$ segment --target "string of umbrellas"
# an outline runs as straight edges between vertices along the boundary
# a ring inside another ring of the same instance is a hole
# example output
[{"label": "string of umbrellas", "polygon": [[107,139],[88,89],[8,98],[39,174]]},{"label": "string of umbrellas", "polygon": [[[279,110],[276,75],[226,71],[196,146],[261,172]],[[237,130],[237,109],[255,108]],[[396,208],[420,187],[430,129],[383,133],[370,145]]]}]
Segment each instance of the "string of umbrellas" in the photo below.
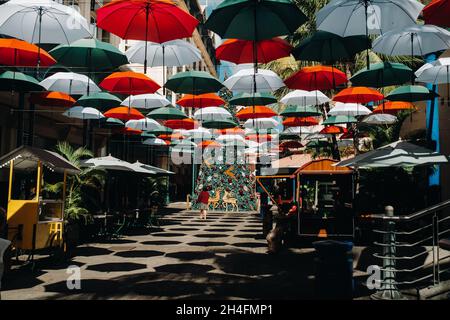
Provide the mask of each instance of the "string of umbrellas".
[{"label": "string of umbrellas", "polygon": [[[439,54],[450,48],[449,20],[450,6],[448,0],[436,0],[426,6],[415,0],[333,0],[318,11],[315,17],[317,30],[294,47],[286,39],[309,19],[291,0],[225,0],[214,9],[205,23],[206,28],[226,40],[216,48],[216,59],[245,66],[222,82],[205,71],[178,72],[166,80],[164,68],[186,66],[202,59],[200,51],[185,39],[191,37],[200,21],[171,1],[139,0],[131,1],[115,0],[97,9],[96,27],[136,43],[124,53],[112,45],[99,40],[92,34],[87,21],[74,9],[51,0],[11,0],[0,6],[0,34],[11,38],[0,39],[0,64],[5,70],[0,76],[0,90],[19,94],[18,115],[24,108],[25,94],[30,94],[30,106],[51,107],[67,117],[81,120],[83,125],[83,144],[89,145],[94,124],[111,129],[114,134],[141,136],[144,145],[170,147],[174,150],[215,149],[230,145],[244,145],[246,154],[277,153],[284,150],[315,146],[325,139],[355,139],[360,125],[389,126],[397,121],[396,113],[405,110],[414,111],[416,102],[425,101],[436,102],[436,86],[445,83],[450,94],[450,58],[437,58]],[[261,67],[264,63],[291,56],[309,64],[283,79],[273,71]],[[437,56],[415,71],[405,64],[393,62],[370,62],[369,50],[388,56],[428,57]],[[349,77],[341,68],[365,51],[366,66]],[[159,84],[146,75],[148,67],[163,67],[163,84]],[[165,96],[167,90],[183,95],[174,106]],[[144,65],[141,73],[125,67],[131,63]],[[291,90],[278,101],[275,93],[281,89]],[[276,112],[275,104],[282,105],[281,112]],[[191,117],[183,110],[194,109]],[[387,92],[389,86],[396,86],[394,90]],[[49,44],[52,50],[44,50]],[[45,111],[38,108],[32,112]]]}]

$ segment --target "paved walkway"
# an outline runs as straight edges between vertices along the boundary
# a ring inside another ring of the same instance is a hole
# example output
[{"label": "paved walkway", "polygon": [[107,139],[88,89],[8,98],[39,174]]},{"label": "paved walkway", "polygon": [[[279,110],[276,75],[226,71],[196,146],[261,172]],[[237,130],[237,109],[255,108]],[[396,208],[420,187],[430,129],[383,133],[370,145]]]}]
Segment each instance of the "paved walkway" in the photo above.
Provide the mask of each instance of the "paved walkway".
[{"label": "paved walkway", "polygon": [[[261,232],[261,222],[255,214],[239,214],[211,213],[206,221],[198,219],[198,213],[182,211],[175,211],[166,217],[163,227],[149,234],[148,232],[102,243],[94,243],[81,246],[77,250],[76,257],[64,265],[56,265],[52,262],[41,261],[39,271],[19,270],[13,271],[2,293],[2,299],[301,299],[314,297],[313,288],[313,253],[311,249],[289,249],[275,256],[266,254],[266,241],[259,236]],[[67,275],[66,268],[70,265],[78,265],[81,269],[81,290],[68,290],[66,283]]]}]

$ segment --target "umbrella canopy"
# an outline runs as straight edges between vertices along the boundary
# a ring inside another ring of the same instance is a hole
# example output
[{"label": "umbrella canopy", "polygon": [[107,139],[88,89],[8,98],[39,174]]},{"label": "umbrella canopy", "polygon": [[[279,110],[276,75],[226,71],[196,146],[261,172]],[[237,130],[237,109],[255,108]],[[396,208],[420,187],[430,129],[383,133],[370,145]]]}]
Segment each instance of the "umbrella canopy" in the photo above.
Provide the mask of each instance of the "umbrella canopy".
[{"label": "umbrella canopy", "polygon": [[427,24],[432,24],[444,27],[450,27],[450,22],[448,18],[450,15],[450,2],[447,0],[432,0],[423,10],[423,16]]},{"label": "umbrella canopy", "polygon": [[220,46],[216,48],[216,58],[219,60],[224,60],[238,64],[249,63],[265,63],[285,57],[289,56],[292,49],[292,47],[287,41],[280,38],[272,38],[274,39],[269,39],[257,41],[233,39],[229,39],[223,42]]},{"label": "umbrella canopy", "polygon": [[70,95],[83,95],[88,93],[86,92],[94,93],[102,91],[94,82],[85,75],[69,72],[58,72],[46,78],[39,83],[49,91],[58,91],[63,92]]},{"label": "umbrella canopy", "polygon": [[399,101],[389,101],[379,105],[373,110],[373,113],[382,113],[395,114],[401,111],[408,110],[416,110],[416,108],[413,104],[409,102]]},{"label": "umbrella canopy", "polygon": [[85,120],[94,119],[98,120],[99,119],[104,118],[104,115],[98,110],[94,108],[78,106],[76,106],[69,109],[62,114],[65,116],[71,118],[73,118]]},{"label": "umbrella canopy", "polygon": [[155,146],[167,146],[166,142],[162,139],[158,138],[147,138],[149,139],[145,139],[142,143],[146,145]]},{"label": "umbrella canopy", "polygon": [[193,129],[199,127],[199,123],[193,119],[187,118],[183,119],[176,119],[166,120],[164,123],[165,126],[172,129],[183,129],[188,130]]},{"label": "umbrella canopy", "polygon": [[271,94],[269,93],[260,93],[256,92],[258,93],[239,93],[229,100],[229,104],[234,105],[252,106],[257,105],[266,105],[274,103],[276,103],[278,99]]},{"label": "umbrella canopy", "polygon": [[322,125],[334,125],[341,124],[354,123],[358,122],[356,118],[354,116],[344,115],[334,115],[336,116],[331,116],[322,122]]},{"label": "umbrella canopy", "polygon": [[330,134],[326,133],[321,133],[317,132],[317,133],[308,134],[305,138],[305,140],[311,141],[316,140],[321,140],[328,139],[330,136]]},{"label": "umbrella canopy", "polygon": [[221,135],[240,135],[244,136],[245,134],[245,130],[237,126],[236,127],[228,128],[224,128],[216,130],[217,133]]},{"label": "umbrella canopy", "polygon": [[333,97],[333,101],[336,101],[344,103],[357,103],[364,104],[375,101],[380,101],[385,97],[380,92],[374,89],[366,87],[349,87],[342,90]]},{"label": "umbrella canopy", "polygon": [[409,81],[413,76],[413,72],[410,68],[403,64],[399,63],[383,62],[378,63],[370,64],[369,68],[365,68],[359,71],[353,75],[350,79],[353,85],[360,86],[366,86],[379,88],[384,86],[399,85]]},{"label": "umbrella canopy", "polygon": [[67,44],[80,39],[92,36],[88,22],[78,11],[71,7],[63,5],[55,1],[49,0],[11,0],[0,6],[0,33],[32,43],[59,44],[63,43]]},{"label": "umbrella canopy", "polygon": [[384,113],[375,113],[368,116],[361,121],[365,123],[373,125],[387,125],[395,123],[398,120],[396,116],[390,114]]},{"label": "umbrella canopy", "polygon": [[272,118],[259,118],[255,119],[249,119],[245,121],[244,126],[246,128],[271,129],[276,127],[280,124],[279,123],[278,121]]},{"label": "umbrella canopy", "polygon": [[243,69],[234,74],[224,81],[224,85],[230,90],[236,92],[257,92],[268,92],[275,91],[284,86],[284,84],[280,77],[273,71],[262,69],[258,69],[255,73],[255,69],[251,68],[252,69]]},{"label": "umbrella canopy", "polygon": [[174,131],[173,130],[167,127],[160,125],[160,126],[154,129],[147,131],[148,134],[161,135],[166,134],[170,134]]},{"label": "umbrella canopy", "polygon": [[156,129],[160,127],[159,123],[152,119],[147,118],[143,118],[143,119],[134,120],[130,120],[125,123],[125,126],[132,129],[144,131],[148,131],[154,129]]},{"label": "umbrella canopy", "polygon": [[23,92],[44,91],[45,89],[36,79],[30,76],[20,72],[7,71],[0,74],[0,91],[14,91]]},{"label": "umbrella canopy", "polygon": [[113,93],[129,95],[133,95],[149,93],[153,93],[157,91],[160,87],[158,84],[144,74],[130,71],[126,71],[122,72],[117,72],[113,73],[107,77],[100,83],[100,87]]},{"label": "umbrella canopy", "polygon": [[133,135],[135,136],[143,134],[141,130],[133,129],[126,127],[123,128],[116,128],[114,129],[114,133],[118,134],[131,136]]},{"label": "umbrella canopy", "polygon": [[113,118],[102,118],[101,120],[100,118],[99,125],[102,127],[111,128],[124,127],[125,125],[121,120]]},{"label": "umbrella canopy", "polygon": [[368,108],[361,104],[355,103],[348,103],[336,102],[333,108],[329,110],[328,115],[333,116],[337,116],[341,115],[346,116],[360,116],[367,115],[372,113]]},{"label": "umbrella canopy", "polygon": [[192,139],[202,139],[200,140],[210,139],[214,136],[213,135],[210,130],[203,127],[199,127],[197,128],[188,130],[186,135]]},{"label": "umbrella canopy", "polygon": [[112,170],[123,171],[134,171],[132,168],[130,163],[111,156],[111,155],[108,156],[95,158],[91,158],[86,160],[82,160],[80,163],[80,167],[94,167],[98,169]]},{"label": "umbrella canopy", "polygon": [[300,135],[292,133],[284,133],[284,132],[278,135],[280,136],[278,137],[280,141],[283,140],[299,140],[301,138]]},{"label": "umbrella canopy", "polygon": [[132,106],[141,109],[153,109],[167,106],[171,104],[169,100],[159,94],[148,94],[132,95],[126,98],[121,104],[127,106]]},{"label": "umbrella canopy", "polygon": [[312,117],[289,117],[284,120],[282,124],[286,127],[299,127],[314,126],[319,124],[319,122],[316,118]]},{"label": "umbrella canopy", "polygon": [[205,140],[200,142],[197,145],[197,147],[202,149],[207,148],[220,148],[224,146],[216,141],[210,140]]},{"label": "umbrella canopy", "polygon": [[177,93],[195,94],[199,94],[215,92],[219,91],[223,87],[222,83],[207,72],[199,71],[187,71],[185,72],[181,72],[174,75],[166,82],[165,87],[170,90]]},{"label": "umbrella canopy", "polygon": [[371,41],[365,35],[359,35],[343,37],[333,33],[319,30],[312,35],[302,40],[298,46],[292,52],[294,56],[297,60],[301,60],[323,62],[332,62],[344,60],[348,60],[354,57],[356,53],[363,51],[371,46]]},{"label": "umbrella canopy", "polygon": [[67,94],[60,92],[54,91],[49,92],[35,93],[31,95],[30,100],[32,103],[44,106],[61,107],[72,107],[75,103],[77,101]]},{"label": "umbrella canopy", "polygon": [[306,17],[296,5],[289,0],[262,0],[258,1],[250,0],[225,0],[218,5],[212,12],[205,24],[206,27],[216,33],[222,38],[227,39],[239,39],[259,41],[272,38],[277,36],[291,34],[295,32],[301,24],[307,21]]},{"label": "umbrella canopy", "polygon": [[193,115],[194,119],[203,121],[206,120],[206,121],[211,120],[222,120],[232,118],[232,116],[230,112],[224,108],[220,107],[206,107],[196,111]]},{"label": "umbrella canopy", "polygon": [[190,94],[186,94],[180,99],[175,103],[184,107],[198,108],[211,107],[217,107],[225,104],[225,101],[221,97],[214,93],[207,93],[203,94],[195,95]]},{"label": "umbrella canopy", "polygon": [[316,90],[309,91],[303,90],[294,90],[283,97],[280,102],[287,105],[293,105],[306,106],[323,104],[331,101],[327,96],[320,91]]},{"label": "umbrella canopy", "polygon": [[335,88],[335,87],[345,83],[348,81],[345,73],[334,67],[324,66],[319,65],[317,66],[305,67],[300,70],[289,77],[285,81],[287,87],[293,89],[298,89],[310,91],[315,90],[330,90]]},{"label": "umbrella canopy", "polygon": [[400,140],[379,148],[342,161],[336,164],[336,166],[344,166],[364,168],[400,167],[405,167],[421,165],[429,165],[443,163],[447,163],[449,158],[439,153],[406,141]]},{"label": "umbrella canopy", "polygon": [[318,133],[323,134],[343,134],[348,132],[349,131],[345,128],[340,126],[328,126],[324,128]]},{"label": "umbrella canopy", "polygon": [[14,39],[0,39],[0,65],[3,65],[19,67],[25,67],[36,66],[39,60],[41,66],[47,67],[55,64],[56,60],[48,53],[44,50],[35,45],[22,40]]},{"label": "umbrella canopy", "polygon": [[220,120],[214,120],[204,121],[202,124],[203,127],[213,129],[227,129],[235,127],[239,125],[234,121],[231,119],[222,119]]},{"label": "umbrella canopy", "polygon": [[84,95],[77,100],[77,105],[88,107],[98,108],[105,109],[115,107],[121,105],[121,100],[117,97],[109,93],[105,92],[97,92],[88,95]]},{"label": "umbrella canopy", "polygon": [[415,74],[418,82],[422,82],[436,84],[450,83],[450,73],[449,75],[450,67],[450,57],[445,58],[441,58],[429,63],[424,64],[421,68],[417,70]]},{"label": "umbrella canopy", "polygon": [[167,134],[163,134],[159,135],[159,138],[166,140],[181,140],[186,138],[180,133],[173,132],[175,133]]},{"label": "umbrella canopy", "polygon": [[226,135],[221,135],[216,138],[216,141],[223,143],[229,143],[240,142],[245,143],[244,137],[240,135],[228,134],[224,134]]},{"label": "umbrella canopy", "polygon": [[134,120],[145,119],[144,115],[137,110],[133,108],[125,107],[121,106],[121,107],[112,108],[104,113],[105,117],[113,118],[118,119],[125,121]]},{"label": "umbrella canopy", "polygon": [[177,108],[169,106],[165,107],[162,107],[154,110],[147,114],[148,117],[159,120],[166,120],[183,119],[187,118],[187,116],[184,112]]},{"label": "umbrella canopy", "polygon": [[258,118],[269,118],[274,116],[278,116],[276,112],[270,108],[265,106],[250,106],[240,110],[240,111],[236,113],[236,117],[241,120],[244,120]]},{"label": "umbrella canopy", "polygon": [[258,142],[267,141],[271,141],[273,138],[274,137],[270,134],[250,134],[245,137],[246,140],[256,141]]},{"label": "umbrella canopy", "polygon": [[390,92],[386,97],[387,100],[394,101],[405,101],[412,102],[428,100],[434,99],[438,95],[427,88],[423,86],[417,85],[406,85],[397,88]]},{"label": "umbrella canopy", "polygon": [[318,108],[311,106],[306,106],[288,105],[280,114],[281,116],[290,117],[308,117],[313,116],[311,117],[321,116],[322,114],[318,109]]},{"label": "umbrella canopy", "polygon": [[283,141],[283,142],[279,144],[279,147],[283,149],[298,149],[304,147],[299,141],[293,140],[286,140],[288,141]]}]

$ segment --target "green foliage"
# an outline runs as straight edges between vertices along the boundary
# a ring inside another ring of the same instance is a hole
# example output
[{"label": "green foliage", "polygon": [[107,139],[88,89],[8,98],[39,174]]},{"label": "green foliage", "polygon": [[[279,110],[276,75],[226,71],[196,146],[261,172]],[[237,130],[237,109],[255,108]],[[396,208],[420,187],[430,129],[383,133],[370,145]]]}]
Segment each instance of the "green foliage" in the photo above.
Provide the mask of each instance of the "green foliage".
[{"label": "green foliage", "polygon": [[167,185],[168,179],[164,177],[147,177],[141,180],[140,195],[141,199],[146,203],[150,203],[151,205],[164,206],[167,192]]}]

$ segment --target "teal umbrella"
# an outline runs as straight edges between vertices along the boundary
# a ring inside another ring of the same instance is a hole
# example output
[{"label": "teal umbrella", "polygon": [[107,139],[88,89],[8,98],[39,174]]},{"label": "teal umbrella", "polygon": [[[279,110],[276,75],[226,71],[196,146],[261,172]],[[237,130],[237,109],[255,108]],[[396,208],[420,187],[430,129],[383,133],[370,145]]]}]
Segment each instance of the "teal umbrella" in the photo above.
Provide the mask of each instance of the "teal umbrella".
[{"label": "teal umbrella", "polygon": [[33,77],[20,72],[11,71],[7,71],[0,74],[0,91],[9,91],[26,92],[45,91],[44,87],[40,85],[39,81]]},{"label": "teal umbrella", "polygon": [[155,128],[151,130],[145,132],[148,134],[160,135],[163,134],[170,134],[174,131],[172,129],[161,125],[161,127]]},{"label": "teal umbrella", "polygon": [[394,101],[402,101],[413,102],[420,101],[431,100],[437,97],[438,95],[427,88],[423,86],[417,85],[406,85],[397,88],[390,92],[386,97],[387,100]]},{"label": "teal umbrella", "polygon": [[117,127],[123,127],[125,126],[123,122],[121,120],[114,118],[103,118],[99,120],[99,125],[102,127],[112,128]]},{"label": "teal umbrella", "polygon": [[321,116],[322,114],[318,109],[312,106],[306,106],[288,105],[280,114],[281,116],[290,117],[306,117],[313,116],[313,117],[317,116]]},{"label": "teal umbrella", "polygon": [[356,118],[352,116],[342,115],[338,115],[336,116],[331,116],[322,122],[322,125],[334,125],[341,124],[354,123],[358,122]]},{"label": "teal umbrella", "polygon": [[100,109],[107,109],[120,106],[122,101],[116,96],[106,92],[100,92],[96,93],[92,93],[89,95],[84,95],[77,100],[76,104],[85,107],[90,107]]},{"label": "teal umbrella", "polygon": [[164,120],[168,120],[183,119],[187,118],[187,115],[182,111],[174,107],[163,107],[156,109],[147,114],[148,117],[153,119]]},{"label": "teal umbrella", "polygon": [[239,93],[228,101],[231,105],[253,106],[254,105],[266,105],[270,104],[275,103],[277,102],[277,98],[276,98],[272,95],[269,93]]},{"label": "teal umbrella", "polygon": [[156,138],[156,135],[152,133],[150,133],[147,131],[142,133],[141,132],[141,137],[144,138]]},{"label": "teal umbrella", "polygon": [[194,95],[207,93],[216,92],[223,88],[224,86],[221,82],[208,73],[201,71],[186,71],[174,75],[166,82],[165,87],[176,93],[194,94]]},{"label": "teal umbrella", "polygon": [[400,85],[409,81],[410,81],[413,76],[413,72],[410,68],[403,64],[399,63],[381,62],[377,63],[370,64],[369,68],[365,68],[359,71],[350,78],[353,86],[362,86],[375,87],[377,88],[394,85]]},{"label": "teal umbrella", "polygon": [[231,119],[221,119],[223,120],[219,120],[205,121],[201,124],[204,128],[223,129],[233,128],[239,125]]}]

